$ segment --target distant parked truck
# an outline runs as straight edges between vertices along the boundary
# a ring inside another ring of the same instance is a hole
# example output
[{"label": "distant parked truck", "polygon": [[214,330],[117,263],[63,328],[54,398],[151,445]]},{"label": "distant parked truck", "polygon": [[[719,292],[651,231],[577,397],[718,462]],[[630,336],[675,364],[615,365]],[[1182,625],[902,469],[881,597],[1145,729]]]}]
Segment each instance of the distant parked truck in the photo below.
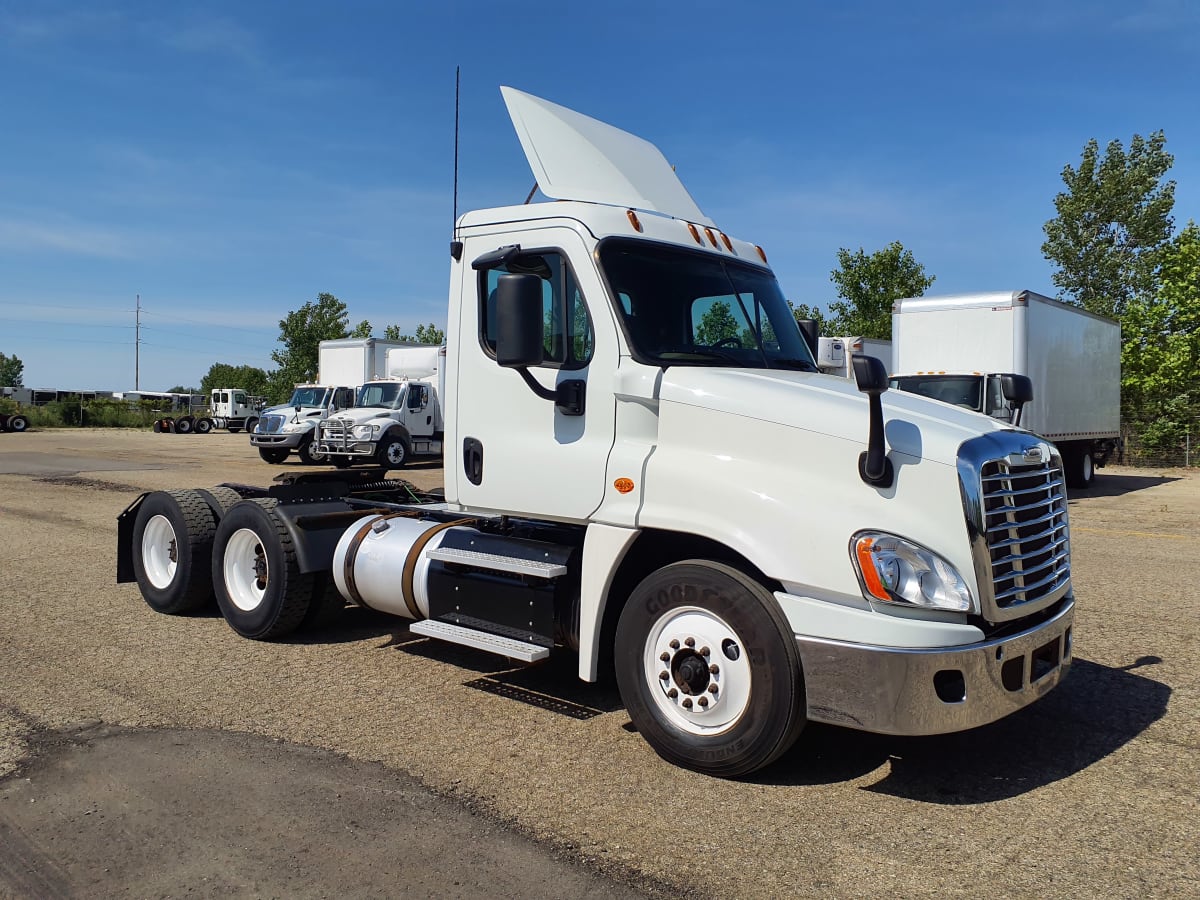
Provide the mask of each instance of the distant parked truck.
[{"label": "distant parked truck", "polygon": [[893,308],[893,341],[895,357],[890,387],[941,400],[1010,422],[1014,419],[1013,404],[1004,398],[1003,374],[1026,375],[1032,383],[1033,397],[1020,414],[1019,426],[1055,443],[1062,454],[1068,486],[1088,487],[1094,479],[1094,468],[1104,466],[1120,447],[1120,325],[1116,322],[1028,290],[907,298],[896,301]]},{"label": "distant parked truck", "polygon": [[366,462],[392,469],[399,469],[415,457],[441,455],[443,442],[442,398],[445,394],[445,347],[417,346],[391,349],[386,353],[388,378],[366,382],[359,388],[353,408],[327,418],[319,424],[318,453],[336,466],[343,468],[358,462]]},{"label": "distant parked truck", "polygon": [[411,342],[376,338],[345,338],[321,341],[319,347],[318,383],[322,385],[348,385],[356,388],[369,381],[387,377],[387,355],[390,350],[420,346]]},{"label": "distant parked truck", "polygon": [[260,412],[265,404],[265,398],[249,396],[245,390],[233,388],[220,388],[211,390],[210,408],[212,427],[226,429],[233,433],[240,432],[243,428],[248,432],[252,432],[257,424],[260,416]]},{"label": "distant parked truck", "polygon": [[296,386],[288,403],[262,410],[257,426],[250,434],[251,444],[257,448],[261,459],[272,464],[282,464],[294,451],[304,464],[320,464],[327,461],[325,455],[318,447],[316,439],[318,423],[329,415],[354,405],[355,390],[351,387],[314,384],[302,384]]}]

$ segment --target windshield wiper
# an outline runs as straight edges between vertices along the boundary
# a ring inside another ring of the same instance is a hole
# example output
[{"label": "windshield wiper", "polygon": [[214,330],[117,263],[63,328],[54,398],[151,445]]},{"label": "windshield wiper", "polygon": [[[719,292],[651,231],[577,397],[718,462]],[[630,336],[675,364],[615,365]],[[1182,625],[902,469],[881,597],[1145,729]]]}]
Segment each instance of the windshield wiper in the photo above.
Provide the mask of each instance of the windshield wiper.
[{"label": "windshield wiper", "polygon": [[797,369],[803,371],[815,372],[819,371],[818,367],[808,360],[797,358],[783,358],[781,359],[771,359],[770,362],[774,366]]}]

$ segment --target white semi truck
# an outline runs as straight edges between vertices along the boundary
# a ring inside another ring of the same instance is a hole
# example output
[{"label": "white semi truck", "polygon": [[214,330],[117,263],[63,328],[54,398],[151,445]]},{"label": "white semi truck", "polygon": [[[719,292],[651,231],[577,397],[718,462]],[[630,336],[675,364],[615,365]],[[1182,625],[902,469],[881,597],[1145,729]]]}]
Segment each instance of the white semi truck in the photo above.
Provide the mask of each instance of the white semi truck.
[{"label": "white semi truck", "polygon": [[[745,775],[780,757],[810,720],[885,733],[923,735],[973,728],[1021,709],[1058,685],[1072,660],[1074,603],[1062,463],[1052,444],[1009,424],[888,388],[878,360],[856,360],[856,383],[819,373],[760,246],[732,238],[701,212],[656,147],[616,128],[517,90],[501,90],[541,192],[555,201],[468,212],[456,221],[451,253],[444,395],[444,494],[423,495],[373,469],[297,473],[266,488],[232,486],[146,493],[135,499],[118,519],[118,581],[135,582],[152,609],[174,614],[215,601],[231,628],[248,639],[276,639],[303,625],[333,585],[343,600],[408,619],[410,633],[532,663],[554,654],[573,654],[584,682],[612,672],[636,730],[667,761],[718,776]],[[718,302],[739,320],[736,334],[699,341],[704,315]]]},{"label": "white semi truck", "polygon": [[856,336],[830,337],[823,336],[819,338],[817,354],[817,365],[821,372],[850,378],[854,377],[852,359],[855,354],[872,356],[880,360],[886,371],[892,372],[892,344],[890,340],[873,339]]},{"label": "white semi truck", "polygon": [[1028,290],[907,298],[896,301],[893,310],[893,343],[896,351],[890,387],[927,396],[1008,421],[1014,420],[1013,403],[1005,397],[1004,384],[1013,374],[1029,378],[1033,396],[1019,414],[1020,426],[1054,443],[1063,458],[1068,486],[1086,488],[1092,483],[1095,468],[1104,466],[1120,447],[1120,377],[1121,341],[1119,323]]},{"label": "white semi truck", "polygon": [[359,387],[353,407],[320,421],[317,451],[321,458],[342,469],[362,460],[389,469],[399,469],[415,458],[436,456],[442,454],[444,426],[440,399],[445,389],[445,347],[427,346],[393,349],[387,352],[388,378],[370,381]]}]

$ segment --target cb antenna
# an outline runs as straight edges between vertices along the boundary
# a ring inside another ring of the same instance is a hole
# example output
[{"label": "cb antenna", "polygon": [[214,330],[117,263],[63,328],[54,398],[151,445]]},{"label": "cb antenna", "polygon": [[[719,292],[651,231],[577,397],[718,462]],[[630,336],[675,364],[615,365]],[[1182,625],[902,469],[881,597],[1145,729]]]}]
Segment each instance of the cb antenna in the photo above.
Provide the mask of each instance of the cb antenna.
[{"label": "cb antenna", "polygon": [[454,151],[453,184],[453,202],[452,239],[450,247],[452,257],[456,262],[461,260],[463,249],[463,243],[457,239],[457,198],[458,176],[459,128],[460,94],[460,67],[456,65],[455,106]]}]

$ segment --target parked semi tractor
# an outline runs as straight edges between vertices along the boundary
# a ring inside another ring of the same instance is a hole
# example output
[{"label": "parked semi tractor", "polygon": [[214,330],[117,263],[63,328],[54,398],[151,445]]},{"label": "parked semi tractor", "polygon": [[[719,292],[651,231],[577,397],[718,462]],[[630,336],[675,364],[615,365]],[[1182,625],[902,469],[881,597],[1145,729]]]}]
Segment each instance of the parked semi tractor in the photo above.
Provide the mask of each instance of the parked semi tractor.
[{"label": "parked semi tractor", "polygon": [[[452,241],[444,383],[444,494],[423,495],[378,469],[295,472],[267,488],[223,486],[142,494],[118,518],[118,581],[136,583],[149,606],[175,614],[215,600],[230,627],[248,639],[276,639],[301,626],[333,588],[343,600],[408,619],[410,633],[535,664],[553,654],[575,654],[578,678],[590,682],[611,671],[636,729],[663,759],[720,777],[747,774],[780,757],[809,721],[895,734],[924,735],[971,728],[998,719],[1042,697],[1060,681],[1072,660],[1074,602],[1061,460],[1052,443],[1000,421],[888,388],[878,360],[857,359],[855,381],[820,374],[760,246],[732,238],[700,210],[657,148],[633,135],[526,93],[501,89],[541,193],[555,201],[468,212],[457,220]],[[737,330],[713,340],[703,318],[719,302],[739,321]]]},{"label": "parked semi tractor", "polygon": [[1120,323],[1027,290],[909,298],[896,301],[893,310],[893,337],[895,357],[891,387],[951,403],[1008,421],[1014,417],[1013,404],[1004,397],[1004,375],[1026,375],[1032,386],[1032,398],[1020,413],[1020,426],[1054,443],[1062,457],[1068,485],[1083,488],[1092,484],[1095,468],[1104,466],[1120,447]]},{"label": "parked semi tractor", "polygon": [[368,462],[389,469],[398,469],[414,458],[437,456],[442,453],[444,427],[440,397],[444,394],[446,347],[427,346],[388,350],[387,356],[388,378],[366,382],[358,389],[354,406],[320,421],[317,451],[322,458],[343,469],[357,462]]}]

